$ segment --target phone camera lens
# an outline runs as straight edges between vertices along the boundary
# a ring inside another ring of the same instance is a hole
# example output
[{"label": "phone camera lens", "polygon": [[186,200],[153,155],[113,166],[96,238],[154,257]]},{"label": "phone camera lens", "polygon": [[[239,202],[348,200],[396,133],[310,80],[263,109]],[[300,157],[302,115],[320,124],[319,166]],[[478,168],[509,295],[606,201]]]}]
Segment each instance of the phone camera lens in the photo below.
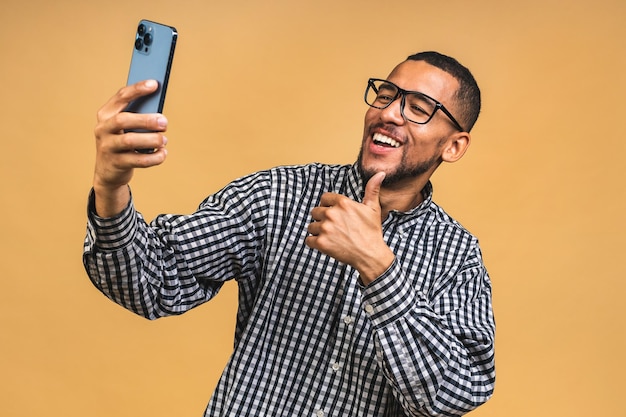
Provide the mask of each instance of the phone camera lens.
[{"label": "phone camera lens", "polygon": [[151,34],[150,33],[146,33],[143,39],[143,41],[147,47],[148,46],[151,45],[153,41],[153,38]]},{"label": "phone camera lens", "polygon": [[137,38],[135,41],[135,49],[139,51],[141,51],[144,45],[144,43],[142,39],[141,38]]},{"label": "phone camera lens", "polygon": [[143,36],[145,34],[146,30],[146,26],[144,24],[140,24],[138,27],[137,31],[140,36]]}]

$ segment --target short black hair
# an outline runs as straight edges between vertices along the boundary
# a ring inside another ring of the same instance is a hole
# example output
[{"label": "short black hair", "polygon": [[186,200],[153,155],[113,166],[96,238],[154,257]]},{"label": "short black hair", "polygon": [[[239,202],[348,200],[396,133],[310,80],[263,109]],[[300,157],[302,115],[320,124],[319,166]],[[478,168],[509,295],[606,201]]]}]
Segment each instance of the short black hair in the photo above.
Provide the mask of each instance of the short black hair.
[{"label": "short black hair", "polygon": [[480,90],[474,77],[468,69],[453,58],[434,51],[426,51],[410,55],[406,60],[423,61],[442,70],[451,75],[459,82],[459,87],[455,95],[458,103],[461,114],[457,117],[468,133],[473,127],[479,115],[481,107],[481,95]]}]

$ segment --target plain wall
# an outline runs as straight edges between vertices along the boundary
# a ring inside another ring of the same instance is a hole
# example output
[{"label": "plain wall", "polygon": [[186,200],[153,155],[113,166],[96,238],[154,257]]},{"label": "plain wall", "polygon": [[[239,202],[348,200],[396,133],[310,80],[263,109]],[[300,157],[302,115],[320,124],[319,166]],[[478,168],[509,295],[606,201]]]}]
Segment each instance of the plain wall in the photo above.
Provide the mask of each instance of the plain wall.
[{"label": "plain wall", "polygon": [[0,6],[0,143],[0,217],[2,221],[0,247],[0,416],[201,416],[231,350],[236,306],[236,285],[229,282],[215,300],[182,316],[149,322],[108,301],[90,283],[80,262],[94,158],[93,128],[97,109],[125,83],[136,21],[145,17],[177,26],[180,36],[165,112],[169,119],[169,157],[165,165],[136,173],[132,186],[138,208],[149,219],[160,212],[189,213],[204,197],[238,176],[277,165],[313,162],[352,163],[357,155],[366,107],[361,98],[367,77],[383,77],[410,53],[433,49],[455,56],[472,70],[482,88],[484,105],[469,151],[459,163],[442,166],[434,176],[435,200],[479,237],[493,284],[497,331],[497,386],[494,398],[472,416],[624,416],[625,335],[624,184],[626,65],[626,4],[621,0],[576,1],[536,0],[505,2],[493,0],[435,2],[351,0],[207,2],[203,1],[1,1]]}]

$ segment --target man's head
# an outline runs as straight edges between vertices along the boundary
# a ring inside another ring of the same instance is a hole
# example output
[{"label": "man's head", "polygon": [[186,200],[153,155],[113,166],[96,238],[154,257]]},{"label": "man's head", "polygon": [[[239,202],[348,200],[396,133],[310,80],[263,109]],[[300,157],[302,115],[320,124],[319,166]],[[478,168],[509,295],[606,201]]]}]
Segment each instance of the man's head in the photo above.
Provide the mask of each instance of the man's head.
[{"label": "man's head", "polygon": [[422,52],[409,57],[395,68],[384,81],[370,81],[366,95],[366,100],[370,106],[365,116],[364,136],[358,162],[365,181],[377,172],[386,171],[384,186],[423,186],[442,161],[453,162],[462,157],[470,143],[470,132],[480,112],[480,92],[471,73],[454,59],[435,52]]},{"label": "man's head", "polygon": [[406,60],[423,61],[444,71],[453,76],[459,83],[455,98],[458,104],[459,113],[455,116],[466,132],[470,132],[474,125],[479,115],[481,107],[481,95],[480,90],[473,76],[469,70],[455,59],[437,52],[430,51],[428,52],[422,52],[409,56]]}]

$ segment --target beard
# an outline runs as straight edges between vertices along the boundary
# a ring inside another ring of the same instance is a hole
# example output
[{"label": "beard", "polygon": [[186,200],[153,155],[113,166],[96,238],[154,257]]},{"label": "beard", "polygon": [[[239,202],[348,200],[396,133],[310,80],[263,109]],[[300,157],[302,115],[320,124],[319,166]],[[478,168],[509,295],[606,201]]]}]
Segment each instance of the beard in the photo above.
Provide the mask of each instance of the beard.
[{"label": "beard", "polygon": [[[419,163],[411,164],[407,161],[407,156],[403,153],[400,164],[391,171],[387,172],[382,184],[383,187],[391,187],[407,179],[413,179],[422,175],[431,170],[442,162],[441,157],[435,156],[428,160]],[[363,154],[363,148],[362,146],[358,156],[357,166],[363,181],[365,185],[379,171],[367,168],[363,166],[362,158]]]}]

